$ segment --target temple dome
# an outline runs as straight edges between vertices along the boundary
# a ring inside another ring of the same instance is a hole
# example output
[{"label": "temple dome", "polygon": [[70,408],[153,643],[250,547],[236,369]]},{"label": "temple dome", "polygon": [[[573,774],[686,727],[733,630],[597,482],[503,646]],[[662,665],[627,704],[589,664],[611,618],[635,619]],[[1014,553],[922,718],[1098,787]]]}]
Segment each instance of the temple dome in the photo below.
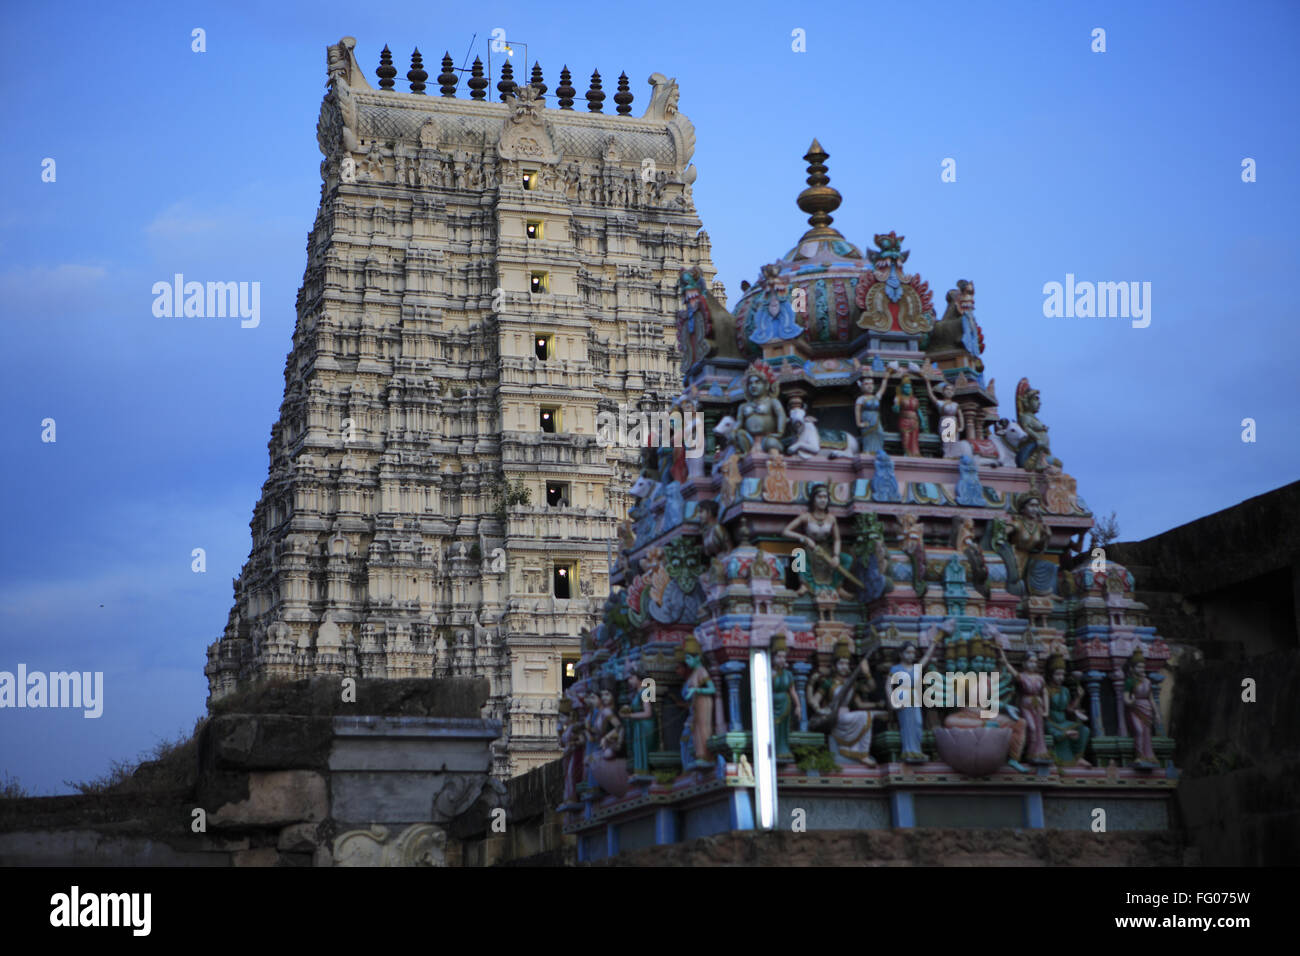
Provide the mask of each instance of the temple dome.
[{"label": "temple dome", "polygon": [[843,341],[852,337],[859,310],[854,302],[857,282],[867,264],[862,252],[832,227],[832,212],[843,202],[840,193],[829,185],[825,160],[829,157],[815,138],[804,158],[808,163],[808,187],[800,193],[796,203],[809,215],[809,229],[794,247],[776,262],[764,267],[759,281],[743,294],[736,307],[737,332],[752,345],[762,344],[764,320],[759,312],[767,307],[769,312],[773,292],[792,301],[799,324],[811,329],[808,341]]}]

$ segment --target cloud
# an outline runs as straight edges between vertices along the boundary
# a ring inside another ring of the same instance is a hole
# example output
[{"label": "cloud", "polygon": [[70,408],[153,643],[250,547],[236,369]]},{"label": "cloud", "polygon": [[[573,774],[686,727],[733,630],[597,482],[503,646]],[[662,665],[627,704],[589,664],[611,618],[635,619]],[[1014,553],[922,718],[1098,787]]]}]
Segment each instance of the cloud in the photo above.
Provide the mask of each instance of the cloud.
[{"label": "cloud", "polygon": [[71,263],[65,263],[53,267],[43,266],[17,266],[0,273],[0,289],[7,293],[20,290],[26,294],[52,294],[70,286],[87,286],[108,277],[108,271],[103,266]]},{"label": "cloud", "polygon": [[29,320],[35,318],[57,318],[84,308],[94,308],[102,301],[104,281],[110,276],[108,270],[100,265],[72,263],[65,263],[54,266],[16,266],[0,273],[0,300],[5,303],[0,315],[11,320]]},{"label": "cloud", "polygon": [[157,214],[153,220],[145,226],[145,231],[151,238],[170,241],[221,232],[239,224],[236,217],[200,213],[190,201],[180,201],[172,204]]}]

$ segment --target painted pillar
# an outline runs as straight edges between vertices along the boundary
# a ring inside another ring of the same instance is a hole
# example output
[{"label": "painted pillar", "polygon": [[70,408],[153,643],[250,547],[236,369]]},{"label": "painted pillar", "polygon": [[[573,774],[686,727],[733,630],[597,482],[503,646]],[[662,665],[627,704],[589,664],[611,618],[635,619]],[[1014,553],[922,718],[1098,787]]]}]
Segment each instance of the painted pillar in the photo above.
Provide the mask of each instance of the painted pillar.
[{"label": "painted pillar", "polygon": [[1093,736],[1103,735],[1105,727],[1102,718],[1100,696],[1100,684],[1105,675],[1102,671],[1090,670],[1085,673],[1085,682],[1089,699],[1089,711]]},{"label": "painted pillar", "polygon": [[729,661],[722,665],[721,669],[726,686],[727,698],[728,729],[734,731],[742,730],[744,726],[743,718],[741,713],[740,696],[741,678],[746,669],[746,663],[739,661]]},{"label": "painted pillar", "polygon": [[1124,687],[1126,676],[1120,668],[1111,673],[1110,678],[1114,688],[1116,712],[1118,721],[1118,731],[1117,736],[1124,737],[1130,737],[1130,732],[1127,724],[1124,700]]},{"label": "painted pillar", "polygon": [[731,829],[736,830],[755,830],[754,816],[751,795],[753,791],[746,787],[730,788],[729,795],[729,802]]},{"label": "painted pillar", "polygon": [[1036,829],[1041,829],[1045,828],[1042,793],[1038,791],[1026,793],[1024,806],[1025,816],[1025,824],[1027,828]]},{"label": "painted pillar", "polygon": [[677,812],[670,808],[661,808],[656,811],[655,820],[655,839],[656,845],[662,845],[675,843],[679,840],[678,819]]},{"label": "painted pillar", "polygon": [[894,828],[914,828],[916,824],[913,797],[912,793],[895,791],[890,794],[891,809]]}]

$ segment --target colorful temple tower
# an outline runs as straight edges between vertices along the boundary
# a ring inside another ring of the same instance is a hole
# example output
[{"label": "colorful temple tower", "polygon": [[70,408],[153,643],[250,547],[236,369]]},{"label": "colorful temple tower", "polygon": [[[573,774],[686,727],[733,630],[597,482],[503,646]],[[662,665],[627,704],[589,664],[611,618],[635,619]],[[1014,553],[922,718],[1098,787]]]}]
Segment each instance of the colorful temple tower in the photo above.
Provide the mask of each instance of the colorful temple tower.
[{"label": "colorful temple tower", "polygon": [[[685,386],[674,409],[702,415],[709,438],[705,456],[692,459],[673,446],[647,450],[600,626],[584,637],[578,678],[561,706],[566,830],[578,836],[581,859],[733,829],[800,823],[810,829],[951,826],[1166,830],[1177,776],[1159,720],[1159,667],[1169,652],[1133,599],[1133,577],[1098,550],[1079,555],[1092,515],[1052,451],[1037,391],[1022,377],[1005,412],[986,373],[972,282],[959,279],[937,318],[928,284],[904,269],[910,255],[895,232],[876,235],[866,255],[831,226],[842,197],[828,183],[825,151],[814,141],[807,155],[808,186],[797,199],[811,226],[786,255],[763,269],[730,312],[707,290],[700,269],[682,272],[677,324]],[[765,780],[774,782],[775,813],[762,806]]]}]

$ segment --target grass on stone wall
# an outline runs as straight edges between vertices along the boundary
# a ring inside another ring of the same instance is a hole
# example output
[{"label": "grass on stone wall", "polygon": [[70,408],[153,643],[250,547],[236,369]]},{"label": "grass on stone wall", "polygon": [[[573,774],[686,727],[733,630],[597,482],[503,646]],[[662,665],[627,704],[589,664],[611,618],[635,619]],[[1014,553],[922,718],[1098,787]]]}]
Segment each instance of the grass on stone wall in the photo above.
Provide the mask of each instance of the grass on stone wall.
[{"label": "grass on stone wall", "polygon": [[33,795],[22,786],[17,778],[12,776],[6,771],[0,771],[0,800],[25,799]]},{"label": "grass on stone wall", "polygon": [[91,780],[80,782],[65,780],[63,784],[84,795],[177,790],[188,788],[194,784],[197,774],[198,735],[206,719],[200,716],[196,721],[193,731],[187,734],[182,729],[174,740],[163,739],[149,751],[142,752],[135,760],[113,760],[107,773]]}]

